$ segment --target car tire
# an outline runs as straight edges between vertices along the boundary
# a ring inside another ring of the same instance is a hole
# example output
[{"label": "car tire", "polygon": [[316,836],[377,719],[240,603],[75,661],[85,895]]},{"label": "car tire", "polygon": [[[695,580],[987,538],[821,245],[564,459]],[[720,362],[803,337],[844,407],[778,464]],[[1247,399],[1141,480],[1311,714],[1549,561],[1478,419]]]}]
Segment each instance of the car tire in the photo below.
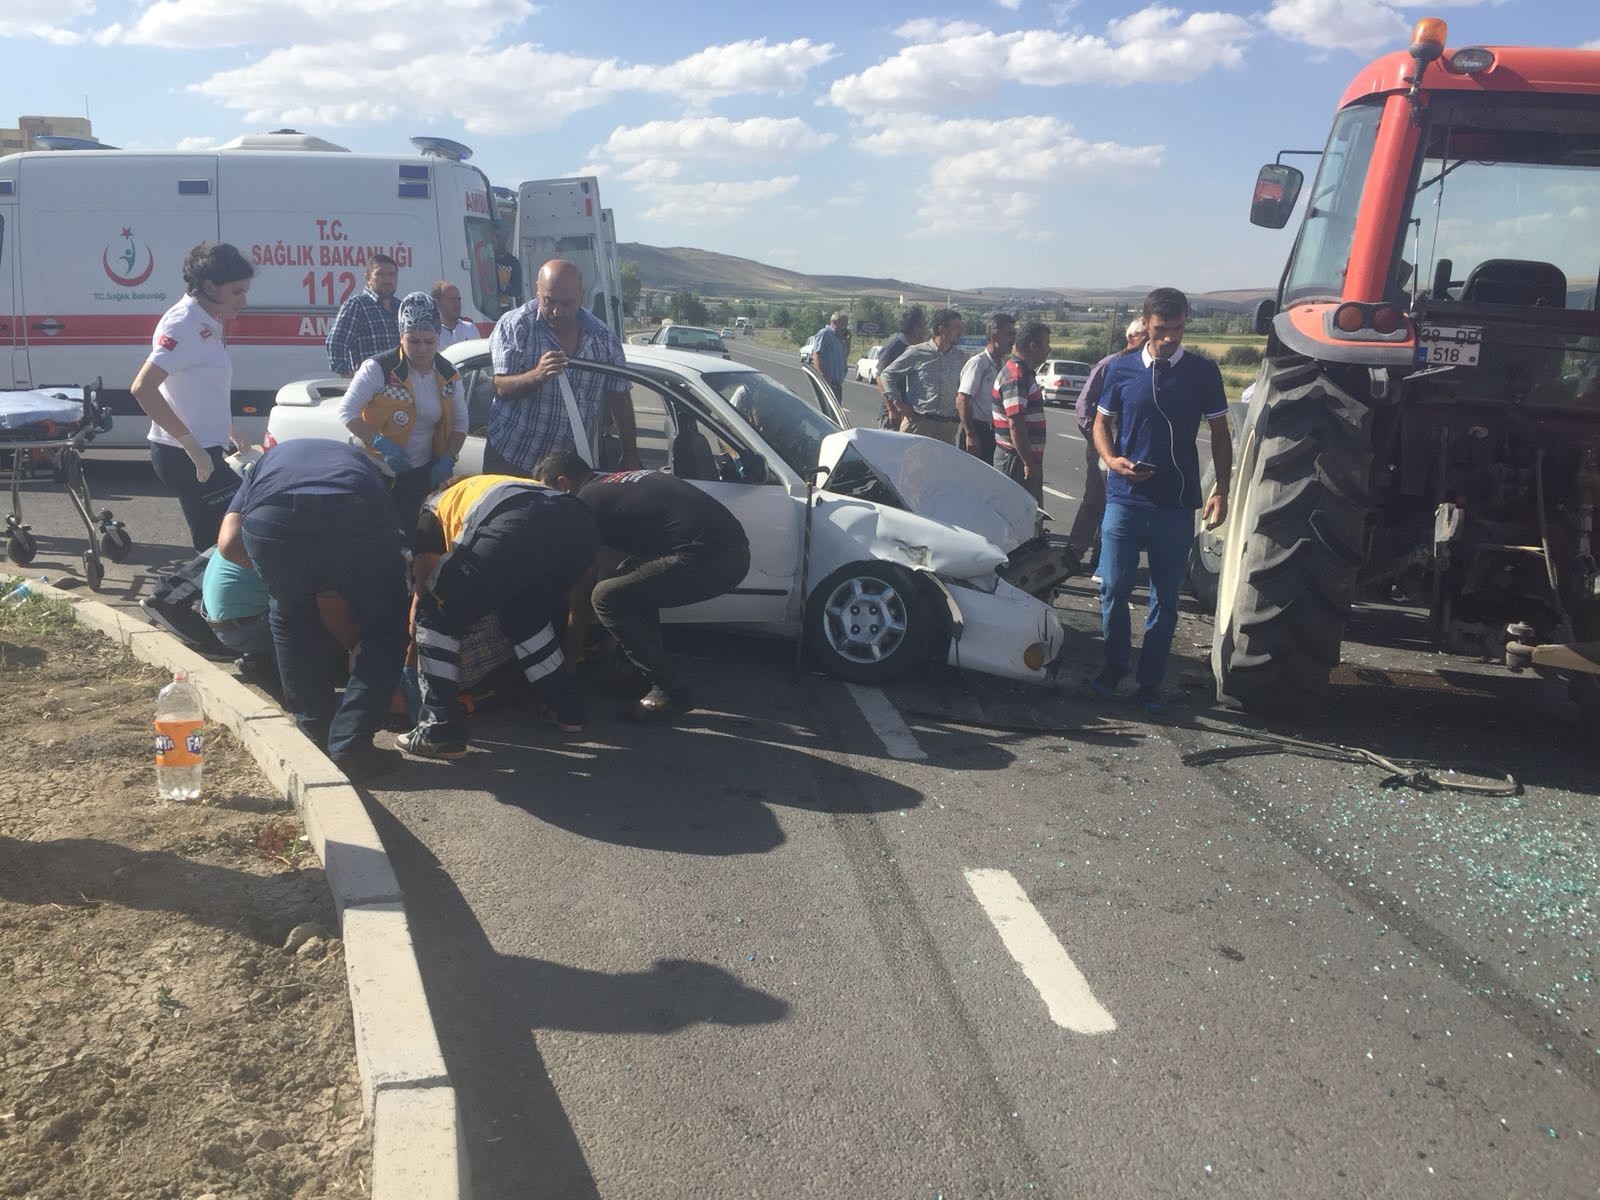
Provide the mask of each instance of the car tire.
[{"label": "car tire", "polygon": [[825,672],[850,682],[878,685],[903,677],[925,662],[935,634],[935,614],[920,583],[905,569],[883,562],[857,562],[837,569],[812,590],[806,604],[803,636],[813,658]]}]

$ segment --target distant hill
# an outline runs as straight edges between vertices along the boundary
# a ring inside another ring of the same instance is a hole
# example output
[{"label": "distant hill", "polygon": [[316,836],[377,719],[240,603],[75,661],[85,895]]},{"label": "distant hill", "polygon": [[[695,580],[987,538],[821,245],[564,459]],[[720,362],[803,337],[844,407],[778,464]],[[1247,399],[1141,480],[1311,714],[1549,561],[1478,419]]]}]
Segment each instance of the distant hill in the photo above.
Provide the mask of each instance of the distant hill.
[{"label": "distant hill", "polygon": [[[705,296],[776,301],[832,297],[897,297],[943,303],[946,297],[957,306],[972,309],[995,308],[1007,303],[1065,300],[1077,305],[1128,304],[1143,297],[1149,287],[1097,288],[1067,287],[1010,288],[988,287],[962,291],[896,279],[841,275],[811,275],[718,252],[686,247],[657,247],[639,243],[620,243],[619,257],[636,263],[644,289],[670,292],[685,289]],[[1249,311],[1259,299],[1273,296],[1275,288],[1259,288],[1191,294],[1191,300],[1225,312]]]}]

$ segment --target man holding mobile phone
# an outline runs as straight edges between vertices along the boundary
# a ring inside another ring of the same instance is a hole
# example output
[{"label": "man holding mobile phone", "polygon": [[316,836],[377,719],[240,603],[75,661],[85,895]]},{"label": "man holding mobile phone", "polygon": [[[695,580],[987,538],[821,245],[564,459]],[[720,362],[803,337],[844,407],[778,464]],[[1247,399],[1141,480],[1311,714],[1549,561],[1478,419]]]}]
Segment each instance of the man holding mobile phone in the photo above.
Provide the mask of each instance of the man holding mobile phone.
[{"label": "man holding mobile phone", "polygon": [[[1105,666],[1090,684],[1096,696],[1111,698],[1132,664],[1129,604],[1142,552],[1149,565],[1149,598],[1134,700],[1152,717],[1165,711],[1160,691],[1178,615],[1179,593],[1194,532],[1194,510],[1202,508],[1207,528],[1216,528],[1225,519],[1232,457],[1225,392],[1217,364],[1181,348],[1189,308],[1185,294],[1173,288],[1157,288],[1146,297],[1143,308],[1148,339],[1142,352],[1117,359],[1109,368],[1095,414],[1094,444],[1107,469],[1107,504],[1101,532],[1100,574]],[[1202,497],[1196,438],[1202,421],[1209,423],[1217,484],[1209,497]]]}]

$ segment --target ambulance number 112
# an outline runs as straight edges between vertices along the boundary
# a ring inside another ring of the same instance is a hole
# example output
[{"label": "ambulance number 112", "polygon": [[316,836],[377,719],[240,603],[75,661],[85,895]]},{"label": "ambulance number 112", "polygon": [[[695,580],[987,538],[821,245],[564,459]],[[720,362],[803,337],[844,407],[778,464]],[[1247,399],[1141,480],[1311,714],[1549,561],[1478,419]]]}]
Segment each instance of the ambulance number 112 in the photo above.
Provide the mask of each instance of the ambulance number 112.
[{"label": "ambulance number 112", "polygon": [[300,282],[306,287],[308,295],[308,303],[314,306],[318,304],[318,291],[319,285],[326,297],[325,303],[330,306],[343,304],[355,291],[358,281],[357,274],[347,271],[338,273],[337,280],[340,290],[335,300],[335,274],[330,271],[323,274],[319,279],[314,272],[308,272]]}]

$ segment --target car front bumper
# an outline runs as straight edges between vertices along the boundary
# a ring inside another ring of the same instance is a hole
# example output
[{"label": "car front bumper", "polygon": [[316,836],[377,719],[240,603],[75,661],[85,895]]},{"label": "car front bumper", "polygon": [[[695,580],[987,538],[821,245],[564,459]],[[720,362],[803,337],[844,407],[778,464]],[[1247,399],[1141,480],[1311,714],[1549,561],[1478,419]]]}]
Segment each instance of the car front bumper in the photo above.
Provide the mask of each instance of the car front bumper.
[{"label": "car front bumper", "polygon": [[1064,646],[1064,631],[1052,606],[1002,581],[989,593],[937,580],[949,603],[953,627],[947,661],[955,667],[1037,684],[1048,683],[1053,676],[1053,667]]}]

